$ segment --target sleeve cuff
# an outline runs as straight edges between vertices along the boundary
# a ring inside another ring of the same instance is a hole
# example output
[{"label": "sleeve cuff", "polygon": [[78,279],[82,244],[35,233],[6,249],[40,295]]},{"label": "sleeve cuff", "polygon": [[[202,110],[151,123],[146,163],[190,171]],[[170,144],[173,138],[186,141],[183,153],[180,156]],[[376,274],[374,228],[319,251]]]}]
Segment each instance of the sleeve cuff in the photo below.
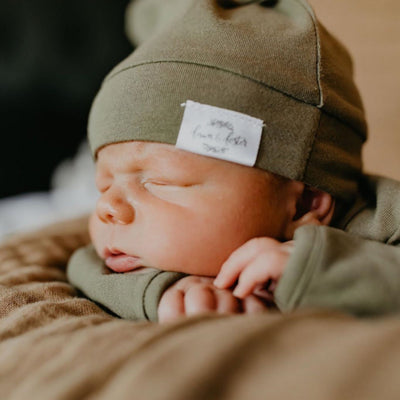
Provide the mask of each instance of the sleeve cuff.
[{"label": "sleeve cuff", "polygon": [[318,260],[322,251],[323,241],[318,226],[309,225],[300,228],[295,231],[294,240],[295,246],[284,272],[279,282],[275,292],[275,303],[282,312],[289,312],[296,308],[302,297],[307,289],[308,284],[312,281],[314,270],[319,264]]},{"label": "sleeve cuff", "polygon": [[161,298],[164,292],[167,288],[186,275],[182,273],[161,271],[151,279],[148,284],[144,292],[143,297],[143,312],[146,318],[151,321],[156,322],[158,321],[158,305]]}]

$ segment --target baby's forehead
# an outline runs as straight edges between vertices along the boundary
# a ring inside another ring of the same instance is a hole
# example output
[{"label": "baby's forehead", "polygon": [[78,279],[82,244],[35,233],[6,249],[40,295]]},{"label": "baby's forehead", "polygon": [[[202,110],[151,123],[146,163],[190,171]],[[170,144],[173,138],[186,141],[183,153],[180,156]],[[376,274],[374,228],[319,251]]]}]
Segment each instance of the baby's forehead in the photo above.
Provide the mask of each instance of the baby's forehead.
[{"label": "baby's forehead", "polygon": [[177,148],[173,145],[155,142],[130,141],[118,143],[109,144],[98,151],[96,164],[97,170],[102,169],[127,169],[131,170],[140,169],[155,168],[160,169],[174,167],[184,169],[188,171],[192,170],[216,168],[223,165],[225,168],[234,167],[232,163],[197,154]]},{"label": "baby's forehead", "polygon": [[117,172],[130,173],[135,173],[139,171],[152,171],[167,176],[173,176],[183,178],[210,178],[215,181],[222,180],[228,175],[240,179],[258,179],[263,183],[267,174],[267,172],[257,168],[241,165],[236,163],[194,153],[181,149],[169,144],[153,142],[132,141],[107,145],[98,152],[96,167],[96,174],[98,178],[104,175],[112,175]]},{"label": "baby's forehead", "polygon": [[183,159],[188,160],[196,158],[194,154],[178,149],[174,146],[169,144],[153,142],[133,141],[123,142],[110,144],[100,149],[97,155],[97,164],[109,163],[110,164],[128,163],[149,164],[163,160],[164,161],[173,161],[178,159],[182,160]]},{"label": "baby's forehead", "polygon": [[96,159],[100,159],[106,157],[113,157],[127,153],[132,155],[139,159],[148,157],[157,154],[159,155],[175,153],[179,150],[172,145],[161,143],[155,142],[133,141],[128,141],[124,142],[112,143],[105,146],[98,151]]}]

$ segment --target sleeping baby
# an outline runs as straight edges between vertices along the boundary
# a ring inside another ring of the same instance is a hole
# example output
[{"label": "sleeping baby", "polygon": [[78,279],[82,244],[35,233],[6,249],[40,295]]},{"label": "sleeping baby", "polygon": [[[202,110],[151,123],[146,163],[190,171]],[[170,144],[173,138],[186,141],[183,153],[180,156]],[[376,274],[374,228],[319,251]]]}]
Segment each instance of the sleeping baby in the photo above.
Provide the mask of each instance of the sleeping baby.
[{"label": "sleeping baby", "polygon": [[68,279],[87,296],[123,318],[170,321],[179,317],[208,312],[229,313],[262,312],[273,306],[284,313],[304,307],[335,309],[357,315],[373,315],[396,312],[400,305],[400,239],[400,185],[394,181],[362,174],[361,149],[366,137],[366,125],[361,101],[354,83],[351,59],[344,47],[333,38],[317,20],[310,6],[304,0],[246,1],[188,0],[172,25],[152,37],[112,71],[105,80],[93,104],[89,120],[89,139],[96,166],[96,183],[101,196],[90,219],[91,246],[78,250],[72,257],[68,267]]}]

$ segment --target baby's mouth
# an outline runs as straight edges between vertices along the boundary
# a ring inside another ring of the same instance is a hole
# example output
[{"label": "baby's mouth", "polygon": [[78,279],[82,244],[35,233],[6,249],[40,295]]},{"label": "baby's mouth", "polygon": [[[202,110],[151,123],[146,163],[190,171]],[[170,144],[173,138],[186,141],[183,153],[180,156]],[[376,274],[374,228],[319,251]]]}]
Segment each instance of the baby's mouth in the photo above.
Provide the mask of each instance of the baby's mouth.
[{"label": "baby's mouth", "polygon": [[139,257],[133,256],[117,251],[111,251],[107,250],[105,256],[105,264],[112,270],[116,272],[127,272],[142,267],[142,263]]}]

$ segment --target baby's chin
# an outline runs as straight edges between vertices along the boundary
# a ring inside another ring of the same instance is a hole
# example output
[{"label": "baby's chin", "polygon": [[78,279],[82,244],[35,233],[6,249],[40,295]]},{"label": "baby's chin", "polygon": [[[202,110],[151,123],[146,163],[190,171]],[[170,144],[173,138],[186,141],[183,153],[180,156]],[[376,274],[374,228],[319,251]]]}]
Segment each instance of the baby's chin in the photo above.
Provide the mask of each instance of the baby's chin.
[{"label": "baby's chin", "polygon": [[167,266],[163,268],[158,268],[165,271],[183,273],[190,275],[194,275],[207,277],[211,277],[215,278],[218,274],[221,268],[221,265],[215,266],[209,266],[205,269],[203,265],[200,266],[191,264],[189,259],[186,264],[182,263],[180,266],[180,263],[176,263],[172,266]]}]

